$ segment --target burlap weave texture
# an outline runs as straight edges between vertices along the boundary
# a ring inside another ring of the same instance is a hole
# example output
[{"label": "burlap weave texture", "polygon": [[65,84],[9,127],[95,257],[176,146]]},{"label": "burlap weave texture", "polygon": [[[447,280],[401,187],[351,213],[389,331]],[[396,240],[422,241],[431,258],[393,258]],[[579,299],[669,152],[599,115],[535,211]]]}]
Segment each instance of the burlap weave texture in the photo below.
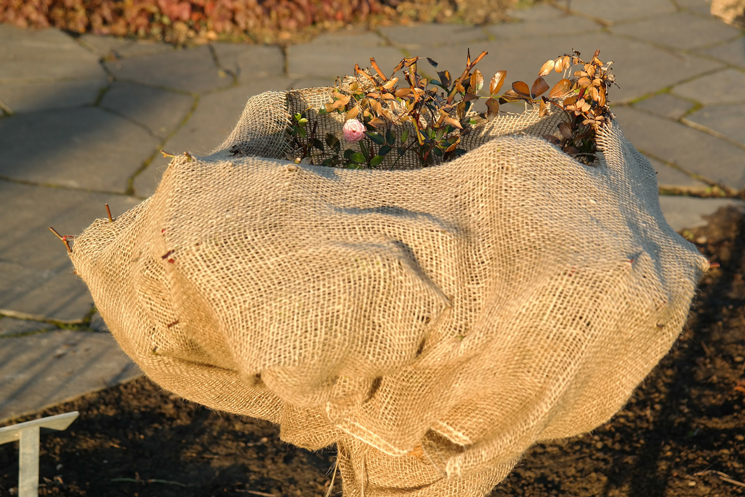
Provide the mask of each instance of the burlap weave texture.
[{"label": "burlap weave texture", "polygon": [[598,164],[584,166],[538,136],[555,127],[556,115],[540,120],[535,112],[498,119],[488,133],[474,134],[468,154],[447,164],[416,170],[346,170],[295,164],[281,158],[291,152],[284,131],[298,94],[272,93],[250,99],[235,132],[207,158],[174,158],[154,196],[114,220],[97,220],[77,239],[71,257],[77,271],[90,288],[97,307],[120,345],[154,381],[186,398],[213,408],[279,422],[283,440],[314,450],[338,441],[345,496],[481,496],[500,481],[533,443],[583,433],[609,420],[680,334],[697,282],[709,264],[693,247],[670,228],[660,211],[655,173],[613,122],[602,131]]}]

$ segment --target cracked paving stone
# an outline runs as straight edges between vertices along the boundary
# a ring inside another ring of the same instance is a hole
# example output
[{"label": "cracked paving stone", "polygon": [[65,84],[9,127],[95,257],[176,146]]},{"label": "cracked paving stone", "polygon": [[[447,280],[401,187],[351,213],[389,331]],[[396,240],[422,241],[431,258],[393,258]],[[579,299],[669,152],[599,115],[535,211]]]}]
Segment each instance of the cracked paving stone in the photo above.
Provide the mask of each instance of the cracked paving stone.
[{"label": "cracked paving stone", "polygon": [[222,71],[217,68],[208,46],[202,46],[196,48],[179,50],[139,57],[105,62],[106,66],[116,78],[132,82],[142,83],[153,86],[197,93],[207,92],[233,85],[233,79]]},{"label": "cracked paving stone", "polygon": [[668,196],[664,195],[659,198],[662,211],[668,223],[674,230],[679,232],[686,229],[693,229],[707,225],[710,222],[708,218],[717,212],[720,208],[735,207],[745,211],[745,202],[739,200],[731,199],[700,198],[685,196]]},{"label": "cracked paving stone", "polygon": [[220,67],[236,74],[239,82],[248,83],[258,78],[277,76],[282,76],[284,71],[284,56],[280,48],[275,46],[250,45],[223,43],[217,43],[213,45]]},{"label": "cracked paving stone", "polygon": [[0,100],[15,114],[75,107],[93,104],[103,89],[109,84],[107,78],[88,80],[71,80],[52,82],[46,82],[0,83]]},{"label": "cracked paving stone", "polygon": [[333,86],[334,80],[337,76],[351,75],[354,71],[354,64],[358,63],[362,67],[368,67],[370,58],[374,57],[379,66],[384,69],[388,68],[393,69],[404,56],[403,52],[397,48],[382,46],[368,46],[374,39],[370,33],[358,34],[343,32],[335,36],[327,35],[318,38],[309,44],[291,46],[287,49],[288,61],[288,73],[293,78],[318,77],[329,77],[329,86]]},{"label": "cracked paving stone", "polygon": [[740,144],[745,148],[745,104],[735,105],[725,105],[707,106],[693,113],[685,118],[683,122],[687,124],[693,124],[710,130]]},{"label": "cracked paving stone", "polygon": [[141,376],[141,371],[125,354],[109,334],[58,330],[29,336],[3,339],[0,355],[0,422],[6,422],[11,418],[39,411],[51,406],[74,399],[82,395],[126,382]]},{"label": "cracked paving stone", "polygon": [[682,188],[694,190],[705,190],[708,185],[689,176],[681,171],[652,158],[648,158],[657,174],[657,182],[659,187],[676,188]]},{"label": "cracked paving stone", "polygon": [[[238,86],[202,97],[197,108],[183,127],[164,144],[164,149],[171,153],[178,154],[188,151],[198,156],[203,156],[219,146],[229,135],[236,125],[249,97],[268,91],[281,91],[289,89],[292,82],[289,78],[274,77],[256,80],[250,84]],[[158,155],[151,165],[134,179],[134,186],[137,196],[148,197],[153,194],[170,160]]]},{"label": "cracked paving stone", "polygon": [[[381,27],[379,32],[397,46],[409,50],[420,50],[450,44],[465,44],[478,41],[484,41],[488,39],[488,35],[482,28],[463,25],[429,23],[407,26],[395,26]],[[411,56],[428,56],[428,53],[416,53]],[[436,60],[436,53],[431,57]],[[387,68],[381,66],[385,72]]]},{"label": "cracked paving stone", "polygon": [[694,105],[689,101],[677,97],[668,93],[662,93],[633,104],[635,108],[641,109],[669,119],[677,120],[688,112]]},{"label": "cracked paving stone", "polygon": [[626,138],[639,150],[714,182],[722,184],[735,190],[745,189],[745,150],[690,127],[626,107],[618,107],[613,110]]},{"label": "cracked paving stone", "polygon": [[98,57],[81,46],[69,36],[56,29],[26,30],[7,24],[0,24],[0,82],[51,81],[61,79],[101,80],[107,76],[98,61]]},{"label": "cracked paving stone", "polygon": [[[471,44],[470,49],[472,54],[485,50],[490,53],[478,65],[487,82],[497,70],[507,70],[507,81],[522,80],[532,82],[545,61],[562,53],[570,52],[573,48],[579,50],[588,61],[596,49],[601,50],[600,60],[614,60],[613,71],[616,75],[620,89],[614,86],[608,91],[611,105],[630,101],[660,90],[673,84],[721,67],[721,64],[691,55],[674,55],[669,52],[643,43],[612,36],[605,33],[594,33],[578,36],[560,36],[515,40],[502,40]],[[449,70],[453,73],[460,73],[466,62],[466,51],[464,46],[445,46],[438,49],[438,61],[441,67]],[[546,79],[549,85],[555,84],[561,76],[553,71]]]},{"label": "cracked paving stone", "polygon": [[616,23],[636,19],[650,18],[661,14],[674,13],[676,10],[672,2],[668,0],[625,0],[621,1],[611,0],[572,0],[570,7],[572,12],[580,12],[595,18],[601,19],[609,23]]},{"label": "cracked paving stone", "polygon": [[46,331],[55,328],[55,326],[48,323],[30,320],[18,319],[5,316],[0,316],[0,337],[6,337],[16,335],[27,334],[40,331]]},{"label": "cracked paving stone", "polygon": [[745,68],[745,37],[740,37],[740,38],[719,46],[700,51],[699,53],[713,57],[729,64]]},{"label": "cracked paving stone", "polygon": [[148,128],[152,133],[160,138],[164,138],[174,131],[192,109],[194,98],[185,94],[124,82],[115,82],[106,93],[100,103],[101,107],[109,109],[130,119]]},{"label": "cracked paving stone", "polygon": [[693,100],[697,101],[704,105],[732,103],[745,103],[745,72],[729,68],[712,74],[705,75],[688,82],[675,87],[670,91],[675,94]]},{"label": "cracked paving stone", "polygon": [[126,192],[128,180],[158,148],[159,140],[140,126],[110,112],[96,108],[85,107],[76,109],[50,111],[14,116],[0,120],[0,148],[3,152],[3,159],[0,163],[0,176],[34,183],[103,191]]},{"label": "cracked paving stone", "polygon": [[93,301],[84,283],[75,275],[64,245],[49,232],[48,226],[52,226],[63,235],[77,235],[97,218],[106,218],[104,204],[108,202],[115,217],[139,203],[138,199],[121,195],[93,193],[57,188],[51,188],[0,181],[0,198],[13,208],[0,209],[0,224],[3,228],[3,235],[0,239],[0,250],[3,254],[0,263],[0,310],[29,315],[42,319],[53,319],[72,322],[82,320],[92,308]]},{"label": "cracked paving stone", "polygon": [[672,14],[655,17],[641,21],[615,26],[610,29],[613,33],[626,36],[675,49],[690,50],[722,42],[732,38],[738,35],[739,30],[713,19],[706,19],[699,16],[685,12],[677,12]]}]

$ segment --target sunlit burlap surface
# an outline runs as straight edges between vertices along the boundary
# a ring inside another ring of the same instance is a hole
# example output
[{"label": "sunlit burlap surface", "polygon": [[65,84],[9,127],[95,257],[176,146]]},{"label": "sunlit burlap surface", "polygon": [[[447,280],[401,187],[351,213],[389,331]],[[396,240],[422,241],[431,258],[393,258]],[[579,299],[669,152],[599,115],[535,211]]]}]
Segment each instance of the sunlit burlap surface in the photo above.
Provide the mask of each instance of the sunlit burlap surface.
[{"label": "sunlit burlap surface", "polygon": [[538,136],[555,127],[557,115],[539,121],[536,113],[497,119],[486,133],[473,133],[470,152],[456,161],[420,170],[348,170],[294,164],[280,158],[291,152],[284,134],[289,114],[316,97],[271,93],[252,98],[232,136],[210,156],[192,161],[182,156],[172,161],[155,195],[114,221],[96,220],[76,241],[71,258],[115,338],[150,378],[169,390],[210,407],[280,423],[282,440],[315,450],[338,441],[345,496],[475,496],[489,493],[534,442],[580,434],[608,420],[671,346],[681,330],[699,277],[709,264],[696,250],[669,227],[660,210],[654,170],[612,123],[602,134],[600,159],[594,167],[578,163]]}]

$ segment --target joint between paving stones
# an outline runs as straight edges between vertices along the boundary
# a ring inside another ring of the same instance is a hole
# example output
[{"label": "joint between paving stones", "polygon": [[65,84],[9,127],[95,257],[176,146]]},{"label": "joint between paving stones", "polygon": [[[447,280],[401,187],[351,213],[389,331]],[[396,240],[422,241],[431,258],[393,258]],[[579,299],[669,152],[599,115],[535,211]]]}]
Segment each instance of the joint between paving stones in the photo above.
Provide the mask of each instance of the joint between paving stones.
[{"label": "joint between paving stones", "polygon": [[[40,187],[80,192],[102,194],[122,196],[129,196],[126,192],[119,191],[101,190],[96,189],[71,187],[66,185],[61,185],[49,183],[41,183],[20,179],[7,177],[0,175],[0,181],[2,181],[29,186]],[[0,316],[4,311],[0,309]]]},{"label": "joint between paving stones", "polygon": [[[732,145],[741,149],[745,150],[745,145],[737,141],[733,140],[727,136],[707,127],[686,119],[686,116],[691,114],[691,112],[687,112],[685,116],[682,116],[679,120],[680,123],[685,125],[691,128],[709,135],[724,141]],[[703,109],[703,106],[699,107]]]},{"label": "joint between paving stones", "polygon": [[[148,168],[169,140],[187,123],[194,113],[199,105],[200,97],[198,94],[189,94],[194,100],[191,108],[181,121],[166,137],[162,139],[156,151],[148,157],[138,169],[127,179],[127,187],[125,191],[125,195],[135,196],[138,198],[142,198],[137,195],[134,188],[134,182],[138,176],[148,169]],[[181,153],[173,151],[177,154]]]}]

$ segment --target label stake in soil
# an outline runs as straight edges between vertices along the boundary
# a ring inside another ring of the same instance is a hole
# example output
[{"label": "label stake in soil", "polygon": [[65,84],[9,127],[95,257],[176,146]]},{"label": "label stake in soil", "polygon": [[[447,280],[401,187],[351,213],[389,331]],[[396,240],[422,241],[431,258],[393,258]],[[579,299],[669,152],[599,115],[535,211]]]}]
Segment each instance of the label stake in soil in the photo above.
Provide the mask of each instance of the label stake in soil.
[{"label": "label stake in soil", "polygon": [[38,497],[39,475],[39,451],[40,429],[45,428],[60,431],[65,430],[78,416],[78,411],[71,412],[30,421],[0,428],[0,444],[16,441],[19,441],[19,474],[18,497]]}]

